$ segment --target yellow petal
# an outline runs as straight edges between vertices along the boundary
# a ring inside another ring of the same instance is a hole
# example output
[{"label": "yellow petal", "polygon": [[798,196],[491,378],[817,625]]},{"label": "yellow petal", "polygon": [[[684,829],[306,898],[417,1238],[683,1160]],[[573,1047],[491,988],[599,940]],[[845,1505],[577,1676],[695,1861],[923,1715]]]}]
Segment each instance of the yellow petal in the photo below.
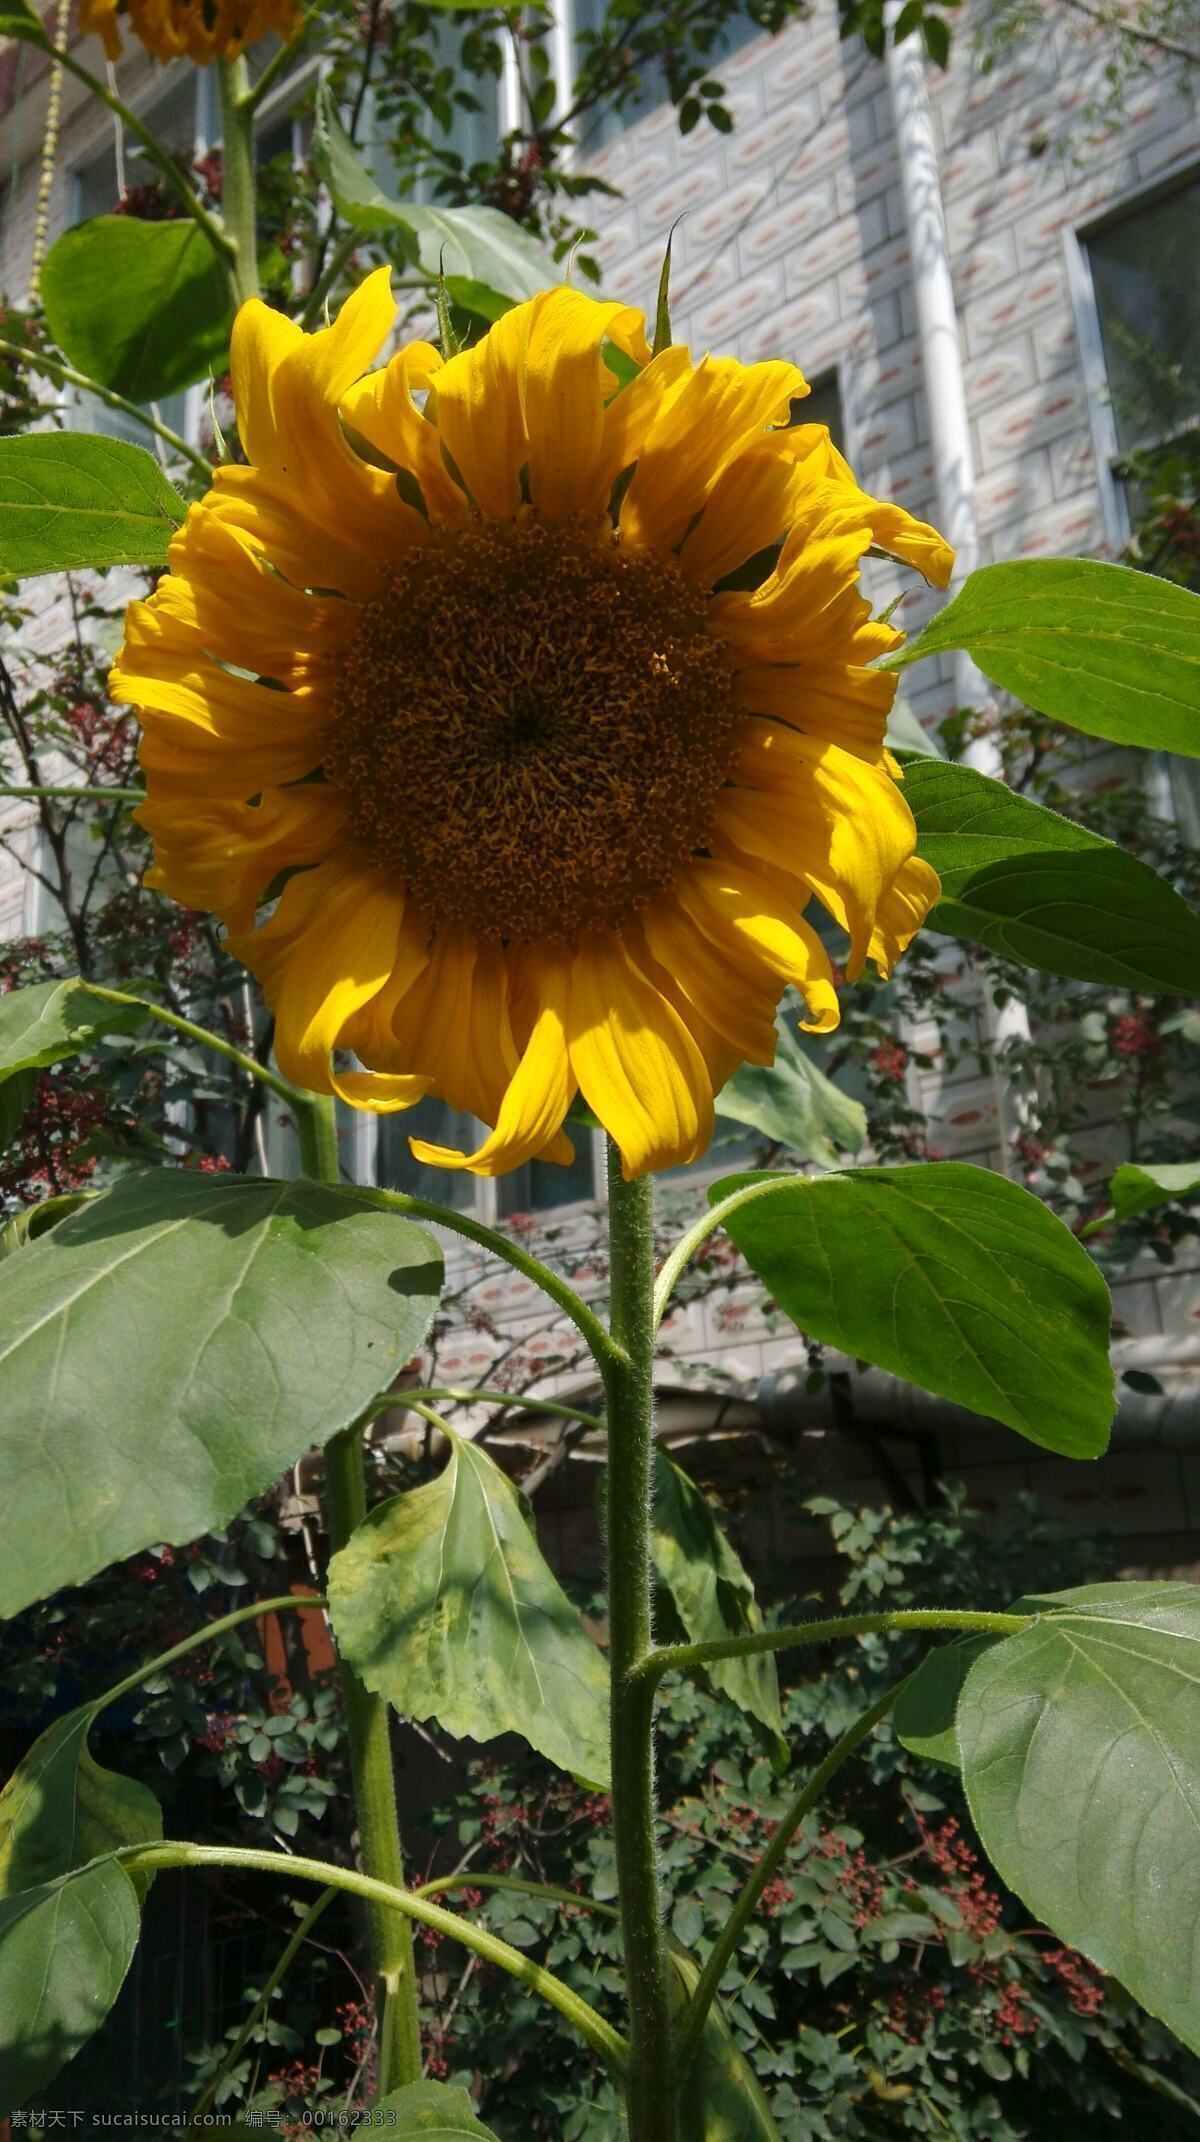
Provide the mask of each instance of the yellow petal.
[{"label": "yellow petal", "polygon": [[941,885],[937,874],[923,858],[913,856],[901,868],[879,902],[869,955],[885,979],[889,977],[897,960],[920,928],[941,894]]},{"label": "yellow petal", "polygon": [[347,1024],[386,984],[391,974],[405,899],[390,873],[365,869],[355,857],[325,863],[288,880],[272,918],[250,936],[230,936],[231,950],[257,974],[276,1017],[275,1053],[282,1073],[304,1089],[325,1094],[336,1093],[360,1107],[387,1113],[413,1105],[428,1090],[429,1080],[414,1076],[336,1075],[330,1060]]},{"label": "yellow petal", "polygon": [[444,369],[441,354],[428,343],[414,342],[399,352],[383,370],[357,382],[342,396],[342,419],[384,457],[412,475],[418,485],[432,522],[439,525],[460,526],[469,518],[468,500],[447,469],[439,430],[413,399],[414,390],[429,386]]},{"label": "yellow petal", "polygon": [[438,374],[435,387],[436,421],[449,455],[476,503],[489,518],[510,519],[522,506],[521,470],[528,465],[532,501],[552,520],[576,511],[601,512],[606,502],[603,391],[612,378],[602,361],[601,346],[606,338],[636,356],[647,356],[641,314],[627,306],[599,301],[564,288],[545,292],[502,315],[476,346],[453,357]]},{"label": "yellow petal", "polygon": [[766,441],[737,456],[719,476],[700,517],[685,538],[679,553],[680,566],[691,581],[709,587],[785,535],[796,484],[795,466]]},{"label": "yellow petal", "polygon": [[764,965],[781,982],[789,983],[803,994],[810,1017],[802,1023],[806,1031],[827,1032],[839,1025],[840,1013],[830,958],[817,933],[796,912],[790,912],[769,880],[745,868],[730,868],[717,862],[699,860],[679,877],[677,888],[679,901],[707,935],[728,946],[745,970]]},{"label": "yellow petal", "polygon": [[255,908],[281,870],[305,868],[325,860],[333,850],[346,819],[346,800],[318,783],[290,789],[267,789],[256,805],[225,798],[173,794],[168,782],[160,782],[134,815],[153,840],[156,858],[144,881],[192,909],[214,912],[233,932],[251,929]]},{"label": "yellow petal", "polygon": [[737,703],[750,714],[762,716],[822,740],[837,744],[872,763],[881,762],[887,721],[899,681],[897,676],[855,665],[794,665],[751,664],[736,674],[734,688]]},{"label": "yellow petal", "polygon": [[451,1169],[466,1169],[483,1176],[499,1176],[552,1149],[555,1158],[569,1160],[574,1154],[567,1140],[565,1152],[556,1146],[574,1089],[570,1077],[566,1033],[570,962],[568,956],[547,948],[536,959],[538,1010],[520,1060],[504,1091],[493,1131],[471,1155],[415,1139],[409,1140],[416,1159]]},{"label": "yellow petal", "polygon": [[746,366],[734,360],[706,357],[667,394],[639,452],[636,469],[621,509],[620,526],[627,539],[669,550],[679,543],[725,466],[772,424],[786,422],[790,400],[806,391],[802,374],[792,365],[776,361]]},{"label": "yellow petal", "polygon": [[770,1064],[776,1044],[774,1013],[780,991],[773,975],[751,969],[726,934],[705,927],[705,914],[683,896],[693,865],[682,870],[670,890],[647,903],[639,917],[642,937],[656,965],[672,977],[678,993],[708,1027],[724,1037],[735,1050],[740,1061]]},{"label": "yellow petal", "polygon": [[572,970],[567,1021],[570,1068],[585,1099],[620,1148],[625,1178],[693,1160],[707,1148],[713,1132],[712,1092],[703,1058],[679,1014],[651,984],[610,931],[595,930],[581,939]]},{"label": "yellow petal", "polygon": [[738,743],[730,778],[741,785],[725,789],[717,801],[717,826],[747,859],[758,858],[793,873],[811,888],[851,937],[848,972],[853,980],[861,970],[870,946],[880,900],[916,847],[916,827],[902,792],[882,766],[872,766],[838,747],[780,729],[747,724]]}]

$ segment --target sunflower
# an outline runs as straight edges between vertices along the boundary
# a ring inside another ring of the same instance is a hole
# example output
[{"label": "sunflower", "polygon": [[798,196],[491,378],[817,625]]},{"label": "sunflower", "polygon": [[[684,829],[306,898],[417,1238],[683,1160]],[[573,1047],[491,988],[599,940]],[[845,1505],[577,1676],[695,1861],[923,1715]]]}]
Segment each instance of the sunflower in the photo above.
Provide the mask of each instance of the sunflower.
[{"label": "sunflower", "polygon": [[236,56],[272,31],[286,41],[298,30],[302,14],[296,0],[82,0],[79,18],[81,31],[100,35],[108,58],[115,61],[122,51],[119,17],[123,16],[132,32],[155,57],[164,63],[185,56],[200,66]]},{"label": "sunflower", "polygon": [[[369,371],[395,320],[387,270],[377,271],[315,335],[254,300],[238,312],[231,361],[245,466],[223,466],[171,545],[170,570],[149,600],[132,604],[112,687],[141,710],[148,799],[139,814],[156,847],[149,883],[220,918],[275,1014],[277,1061],[294,1082],[374,1110],[403,1109],[430,1091],[493,1128],[472,1154],[412,1140],[421,1160],[489,1175],[572,1153],[563,1125],[577,1093],[614,1137],[629,1176],[696,1158],[710,1142],[714,1096],[739,1064],[772,1061],[778,998],[792,984],[818,1033],[838,1023],[834,968],[804,910],[815,897],[846,933],[851,978],[870,957],[885,976],[938,895],[883,737],[895,681],[869,665],[901,640],[858,591],[861,557],[874,544],[945,584],[952,555],[935,531],[863,493],[822,427],[788,424],[806,382],[792,364],[649,352],[639,311],[556,287],[507,312],[474,347],[448,357],[418,341]],[[335,1069],[336,1051],[353,1052],[363,1069]]]}]

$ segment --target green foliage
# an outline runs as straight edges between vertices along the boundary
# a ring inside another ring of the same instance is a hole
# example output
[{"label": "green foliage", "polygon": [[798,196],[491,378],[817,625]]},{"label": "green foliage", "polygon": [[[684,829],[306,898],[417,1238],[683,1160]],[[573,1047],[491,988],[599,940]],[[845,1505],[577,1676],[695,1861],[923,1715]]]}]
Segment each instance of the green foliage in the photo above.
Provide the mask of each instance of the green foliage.
[{"label": "green foliage", "polygon": [[39,1737],[0,1791],[0,1898],[45,1884],[126,1844],[153,1840],[162,1836],[161,1810],[154,1795],[139,1783],[101,1768],[90,1753],[87,1737],[95,1714],[88,1707],[68,1714]]},{"label": "green foliage", "polygon": [[0,36],[43,45],[49,43],[40,18],[28,4],[26,0],[3,0],[0,10]]},{"label": "green foliage", "polygon": [[912,1753],[956,1771],[961,1768],[954,1719],[966,1677],[977,1656],[1001,1639],[985,1634],[962,1636],[931,1649],[902,1689],[891,1716],[897,1739]]},{"label": "green foliage", "polygon": [[409,2137],[422,2136],[429,2142],[496,2142],[492,2133],[475,2118],[467,2090],[434,2082],[423,2082],[408,2086],[377,2101],[372,2109],[371,2124],[386,2124],[400,2142]]},{"label": "green foliage", "polygon": [[328,1591],[339,1648],[371,1690],[383,1695],[403,1714],[436,1721],[453,1735],[485,1742],[504,1732],[518,1732],[559,1767],[597,1783],[608,1783],[608,1674],[604,1659],[541,1554],[526,1501],[481,1446],[453,1435],[446,1466],[436,1478],[375,1508],[329,1565]]},{"label": "green foliage", "polygon": [[886,659],[882,666],[899,670],[934,654],[965,650],[989,679],[1041,713],[1088,734],[1116,742],[1200,757],[1200,597],[1173,583],[1124,567],[1087,559],[1014,560],[980,568],[912,643]]},{"label": "green foliage", "polygon": [[226,369],[232,313],[226,272],[203,231],[190,219],[151,221],[125,215],[96,217],[67,229],[51,245],[41,270],[40,289],[49,332],[71,363],[93,380],[140,404],[156,401]]},{"label": "green foliage", "polygon": [[94,1046],[106,1034],[144,1022],[144,1008],[108,1003],[75,977],[11,990],[0,999],[0,1090],[12,1079],[27,1071],[53,1065]]},{"label": "green foliage", "polygon": [[1127,1163],[1117,1169],[1109,1185],[1115,1219],[1123,1221],[1168,1202],[1193,1200],[1200,1191],[1200,1169],[1194,1161],[1183,1163],[1152,1165]]},{"label": "green foliage", "polygon": [[982,945],[1003,956],[1046,972],[1083,980],[1171,995],[1200,991],[1200,922],[1173,887],[1140,860],[1078,824],[964,766],[926,760],[908,765],[904,792],[917,821],[920,852],[938,872],[944,889],[928,926]]},{"label": "green foliage", "polygon": [[[953,1162],[913,1167],[859,1169],[821,1178],[777,1177],[778,1186],[731,1210],[725,1229],[782,1308],[810,1337],[889,1370],[976,1412],[1003,1421],[1031,1440],[1070,1457],[1097,1456],[1106,1445],[1113,1409],[1108,1290],[1085,1251],[1037,1199],[990,1171]],[[708,1192],[713,1205],[740,1188],[772,1177],[727,1177]]]},{"label": "green foliage", "polygon": [[[955,1775],[909,1755],[885,1728],[838,1778],[825,1805],[796,1841],[722,1984],[722,2014],[736,2047],[759,2082],[783,2142],[879,2142],[894,2133],[966,2142],[1026,2142],[1049,2133],[1082,2142],[1109,2128],[1181,2142],[1193,2135],[1200,2067],[1063,1943],[1030,1923],[1029,1912],[988,1874]],[[579,1892],[579,1906],[468,1888],[450,1896],[596,2000],[618,2002],[620,1955],[616,1930],[585,1903],[613,1896],[613,1860],[604,1807],[529,1759],[489,1752],[459,1795],[436,1812],[445,1867],[470,1854],[462,1881],[495,1870]],[[700,1963],[797,1780],[775,1780],[748,1719],[725,1696],[672,1679],[660,1709],[661,1850],[672,1906],[667,1924],[674,1956]],[[1002,1608],[1042,1574],[1074,1584],[1105,1567],[1104,1545],[1066,1536],[1023,1498],[998,1525],[979,1520],[953,1495],[933,1514],[810,1505],[829,1525],[841,1573],[837,1596],[846,1611],[962,1603]],[[619,2142],[622,2129],[611,2089],[563,2027],[491,1974],[475,1973],[461,1993],[448,1945],[430,1953],[437,1970],[426,2048],[430,2071],[467,2084],[484,2077],[478,2112],[503,2142]],[[853,1646],[794,1655],[783,1710],[798,1769],[811,1770],[851,1719],[919,1662],[925,1638],[872,1635]],[[754,1572],[788,1620],[812,1614],[815,1601],[788,1596],[786,1570]],[[773,1492],[790,1517],[794,1486],[784,1477]]]},{"label": "green foliage", "polygon": [[431,1237],[351,1191],[164,1170],[130,1175],[0,1267],[0,1411],[10,1426],[0,1446],[0,1479],[11,1528],[0,1593],[8,1613],[155,1541],[187,1541],[225,1521],[309,1447],[350,1424],[411,1356],[428,1327],[441,1285],[441,1260]]},{"label": "green foliage", "polygon": [[715,1104],[718,1116],[750,1126],[797,1157],[828,1167],[837,1166],[839,1154],[855,1154],[863,1146],[867,1130],[865,1109],[824,1074],[796,1038],[786,1009],[779,1022],[775,1061],[769,1066],[742,1064],[718,1095]]},{"label": "green foliage", "polygon": [[[694,2063],[681,2090],[680,2122],[683,2133],[697,2142],[781,2142],[767,2099],[727,2022],[719,2002],[712,2003]],[[676,1991],[683,2000],[694,1994],[701,1973],[692,1959],[673,1946],[670,1959]]]},{"label": "green foliage", "polygon": [[1200,2048],[1200,1873],[1194,1846],[1200,1802],[1200,1589],[1183,1583],[1120,1583],[1045,1594],[1025,1604],[1048,1611],[1028,1628],[984,1651],[967,1673],[955,1715],[964,1781],[974,1820],[993,1864],[1035,1913],[1121,1983],[1195,2051]]},{"label": "green foliage", "polygon": [[133,1884],[118,1864],[108,1859],[81,1872],[0,1899],[0,2118],[18,2108],[78,2052],[101,2024],[120,1991],[140,1934],[140,1913]]},{"label": "green foliage", "polygon": [[446,208],[387,198],[364,167],[342,125],[332,92],[324,85],[318,92],[314,147],[319,168],[338,212],[352,228],[367,232],[400,231],[411,241],[416,259],[432,278],[440,274],[513,299],[531,298],[555,279],[554,267],[542,247],[507,216],[491,206]]},{"label": "green foliage", "polygon": [[[683,1637],[696,1643],[757,1633],[764,1625],[751,1579],[723,1531],[712,1505],[691,1479],[658,1448],[655,1457],[652,1552],[655,1574]],[[710,1682],[762,1726],[779,1768],[787,1764],[788,1750],[782,1738],[777,1668],[773,1655],[767,1654],[717,1662],[708,1669]]]},{"label": "green foliage", "polygon": [[0,439],[0,511],[4,523],[0,539],[0,578],[16,579],[88,565],[165,564],[169,540],[183,517],[183,504],[147,451],[122,441],[84,434],[43,433]]}]

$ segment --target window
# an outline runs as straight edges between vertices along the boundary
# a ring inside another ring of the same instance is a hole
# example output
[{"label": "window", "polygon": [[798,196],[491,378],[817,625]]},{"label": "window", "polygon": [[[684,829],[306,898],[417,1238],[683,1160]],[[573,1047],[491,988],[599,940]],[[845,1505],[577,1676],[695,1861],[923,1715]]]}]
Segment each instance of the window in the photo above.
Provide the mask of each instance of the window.
[{"label": "window", "polygon": [[1098,455],[1102,467],[1111,538],[1123,545],[1146,509],[1145,477],[1126,470],[1125,457],[1168,449],[1200,422],[1200,283],[1195,272],[1200,253],[1200,175],[1119,213],[1083,236],[1075,263],[1077,310]]}]

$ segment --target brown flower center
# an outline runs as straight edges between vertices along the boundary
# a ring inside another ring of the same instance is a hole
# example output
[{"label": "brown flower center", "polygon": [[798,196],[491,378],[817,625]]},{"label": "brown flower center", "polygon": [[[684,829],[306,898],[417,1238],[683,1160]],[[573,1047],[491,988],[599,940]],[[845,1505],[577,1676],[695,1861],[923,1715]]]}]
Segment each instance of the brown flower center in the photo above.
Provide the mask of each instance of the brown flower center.
[{"label": "brown flower center", "polygon": [[385,594],[367,608],[342,670],[327,778],[350,797],[350,832],[376,856],[393,864],[434,918],[462,920],[481,936],[529,941],[568,937],[595,922],[619,927],[705,843],[731,754],[735,710],[729,654],[705,629],[706,602],[665,555],[624,547],[615,533],[576,523],[548,529],[531,516],[513,524],[487,524],[409,554],[389,575]]}]

